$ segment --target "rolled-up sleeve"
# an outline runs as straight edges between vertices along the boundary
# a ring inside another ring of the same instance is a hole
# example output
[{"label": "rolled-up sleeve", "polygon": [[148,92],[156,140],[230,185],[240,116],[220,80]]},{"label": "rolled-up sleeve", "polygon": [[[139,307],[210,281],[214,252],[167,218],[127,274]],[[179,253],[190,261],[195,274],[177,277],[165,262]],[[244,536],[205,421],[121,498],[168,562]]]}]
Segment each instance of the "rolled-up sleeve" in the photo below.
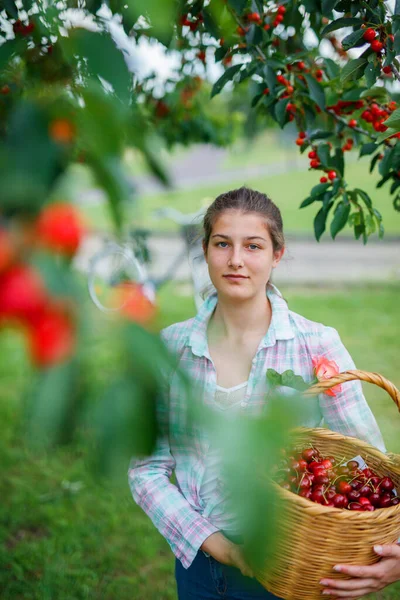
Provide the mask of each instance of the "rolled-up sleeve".
[{"label": "rolled-up sleeve", "polygon": [[[327,427],[344,435],[351,436],[363,440],[386,453],[386,448],[379,428],[375,418],[365,399],[360,380],[343,383],[339,392],[333,397],[326,394],[320,394],[319,398],[320,408]],[[343,344],[337,331],[330,327],[325,327],[320,338],[319,355],[336,362],[341,372],[356,369],[354,362]]]},{"label": "rolled-up sleeve", "polygon": [[159,431],[155,449],[152,455],[145,459],[132,458],[129,465],[128,474],[129,485],[135,502],[141,507],[150,518],[155,526],[167,541],[176,557],[180,560],[184,568],[189,567],[203,542],[218,529],[191,506],[176,485],[170,482],[171,475],[175,468],[175,459],[171,453],[169,441],[169,426],[168,385],[165,385],[158,398],[157,407],[157,416]]}]

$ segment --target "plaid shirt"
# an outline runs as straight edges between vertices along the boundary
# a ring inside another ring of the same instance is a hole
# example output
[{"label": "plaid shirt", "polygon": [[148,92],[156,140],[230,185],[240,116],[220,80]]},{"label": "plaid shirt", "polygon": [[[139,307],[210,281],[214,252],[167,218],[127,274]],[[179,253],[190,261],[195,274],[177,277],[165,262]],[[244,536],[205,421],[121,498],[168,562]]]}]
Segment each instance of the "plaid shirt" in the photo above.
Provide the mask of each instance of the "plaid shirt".
[{"label": "plaid shirt", "polygon": [[[205,539],[218,530],[212,521],[212,511],[221,501],[223,490],[216,488],[215,501],[205,506],[199,492],[205,469],[205,456],[210,446],[204,436],[198,435],[188,443],[184,424],[182,394],[177,376],[172,376],[164,400],[159,402],[158,415],[162,431],[152,456],[143,460],[132,459],[128,473],[130,487],[134,500],[144,510],[167,541],[175,555],[185,568],[189,567]],[[272,368],[281,373],[289,368],[310,382],[314,377],[311,357],[322,356],[337,363],[342,372],[356,367],[335,329],[307,319],[289,310],[287,304],[275,286],[268,284],[266,292],[272,307],[272,318],[268,331],[260,343],[252,362],[246,395],[240,407],[243,413],[257,415],[265,408],[267,388],[266,369]],[[206,299],[195,317],[172,325],[162,330],[161,336],[167,346],[179,359],[179,365],[191,378],[200,391],[205,405],[212,406],[216,388],[216,372],[208,350],[207,323],[217,303],[217,293]],[[323,394],[307,400],[307,407],[302,425],[317,428],[323,421],[329,429],[364,440],[386,452],[380,431],[364,397],[360,381],[342,383],[342,390],[334,397]],[[176,485],[169,481],[174,470],[176,478]]]}]

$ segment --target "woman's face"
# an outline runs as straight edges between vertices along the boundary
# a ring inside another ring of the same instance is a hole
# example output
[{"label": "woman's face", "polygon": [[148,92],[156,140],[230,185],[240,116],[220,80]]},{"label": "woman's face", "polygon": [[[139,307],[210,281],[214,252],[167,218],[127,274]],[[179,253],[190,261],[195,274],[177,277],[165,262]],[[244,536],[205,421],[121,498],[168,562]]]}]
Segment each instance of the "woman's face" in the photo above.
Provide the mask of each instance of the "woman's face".
[{"label": "woman's face", "polygon": [[256,213],[244,213],[234,208],[223,212],[214,223],[207,250],[203,247],[211,281],[219,293],[230,297],[244,299],[253,297],[260,293],[265,295],[265,288],[270,276],[272,268],[276,267],[283,255],[284,249],[274,253],[272,242],[263,217]]}]

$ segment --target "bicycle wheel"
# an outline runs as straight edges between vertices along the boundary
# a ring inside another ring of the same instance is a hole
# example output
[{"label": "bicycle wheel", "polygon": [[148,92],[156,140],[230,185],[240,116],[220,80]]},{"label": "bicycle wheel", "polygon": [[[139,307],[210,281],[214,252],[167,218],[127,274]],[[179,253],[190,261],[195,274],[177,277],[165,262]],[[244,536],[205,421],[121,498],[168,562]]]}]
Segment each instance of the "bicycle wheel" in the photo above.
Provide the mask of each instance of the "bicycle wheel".
[{"label": "bicycle wheel", "polygon": [[151,284],[148,280],[147,272],[144,266],[137,258],[131,249],[114,243],[109,243],[103,250],[93,256],[90,262],[88,276],[88,288],[90,296],[95,305],[103,312],[116,312],[122,309],[127,302],[127,298],[126,289],[129,284],[140,284],[146,294],[153,303],[154,295]]}]

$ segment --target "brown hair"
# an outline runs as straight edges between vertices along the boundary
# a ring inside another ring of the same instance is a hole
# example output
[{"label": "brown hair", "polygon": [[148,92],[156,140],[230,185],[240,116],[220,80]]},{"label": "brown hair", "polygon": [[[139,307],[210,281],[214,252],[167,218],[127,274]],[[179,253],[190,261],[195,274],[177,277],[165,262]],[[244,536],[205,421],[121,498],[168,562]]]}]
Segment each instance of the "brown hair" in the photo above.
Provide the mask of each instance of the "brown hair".
[{"label": "brown hair", "polygon": [[281,214],[279,209],[266,194],[244,187],[243,187],[220,194],[212,203],[208,208],[203,220],[204,237],[202,242],[207,250],[213,225],[220,214],[227,210],[233,209],[238,210],[244,213],[256,213],[265,217],[266,225],[272,241],[274,252],[281,250],[285,244],[282,219]]}]

